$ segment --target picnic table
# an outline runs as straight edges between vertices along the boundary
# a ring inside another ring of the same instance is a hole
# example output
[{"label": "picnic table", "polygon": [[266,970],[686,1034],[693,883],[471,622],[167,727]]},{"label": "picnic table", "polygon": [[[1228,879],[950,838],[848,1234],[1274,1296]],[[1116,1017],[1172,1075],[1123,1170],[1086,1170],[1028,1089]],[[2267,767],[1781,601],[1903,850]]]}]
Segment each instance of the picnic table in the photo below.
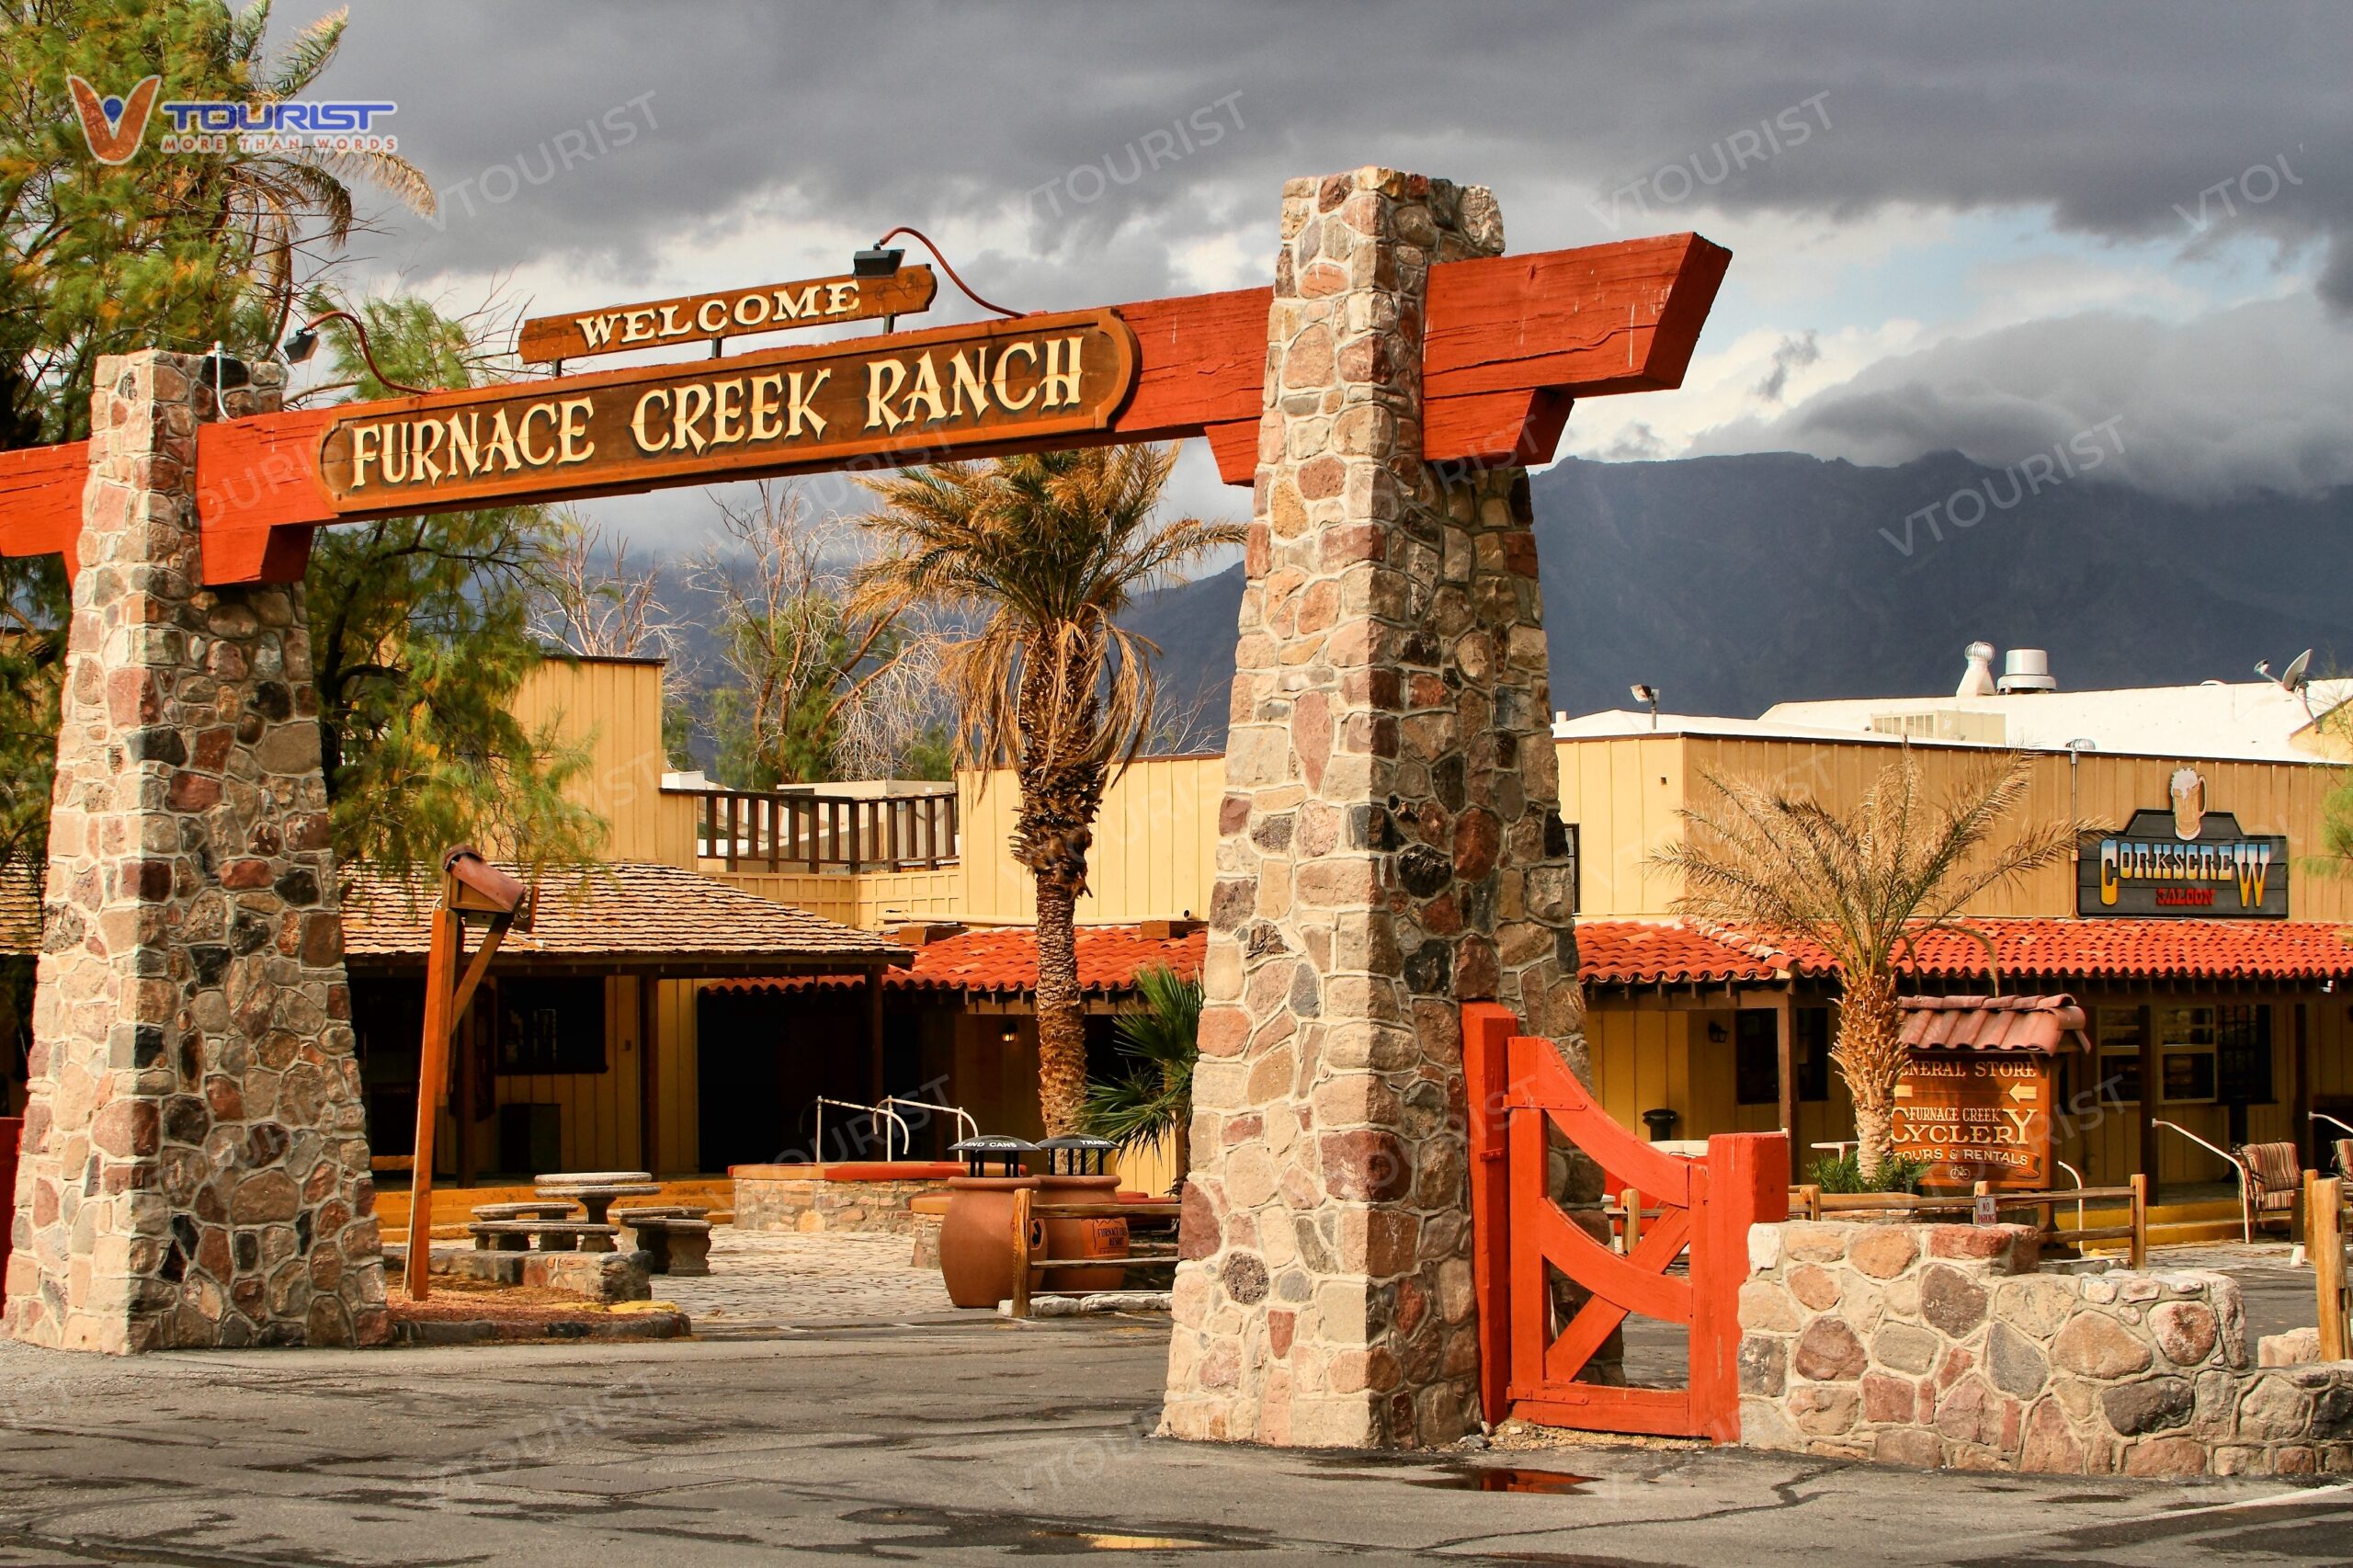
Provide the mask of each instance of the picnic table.
[{"label": "picnic table", "polygon": [[611,1204],[620,1198],[658,1195],[661,1189],[649,1172],[608,1171],[578,1173],[554,1173],[536,1178],[533,1191],[543,1199],[570,1201],[580,1205],[591,1225],[605,1225]]}]

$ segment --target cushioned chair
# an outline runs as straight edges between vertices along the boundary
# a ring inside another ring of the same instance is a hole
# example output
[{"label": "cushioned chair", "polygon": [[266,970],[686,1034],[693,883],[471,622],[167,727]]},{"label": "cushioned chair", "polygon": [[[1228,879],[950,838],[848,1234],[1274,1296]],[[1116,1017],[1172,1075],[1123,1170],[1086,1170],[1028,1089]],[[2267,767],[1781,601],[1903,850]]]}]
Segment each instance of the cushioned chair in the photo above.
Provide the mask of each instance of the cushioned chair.
[{"label": "cushioned chair", "polygon": [[2243,1185],[2244,1221],[2248,1230],[2276,1220],[2286,1229],[2292,1230],[2294,1210],[2301,1193],[2302,1172],[2297,1145],[2290,1142],[2245,1144],[2237,1152],[2237,1157],[2248,1178]]}]

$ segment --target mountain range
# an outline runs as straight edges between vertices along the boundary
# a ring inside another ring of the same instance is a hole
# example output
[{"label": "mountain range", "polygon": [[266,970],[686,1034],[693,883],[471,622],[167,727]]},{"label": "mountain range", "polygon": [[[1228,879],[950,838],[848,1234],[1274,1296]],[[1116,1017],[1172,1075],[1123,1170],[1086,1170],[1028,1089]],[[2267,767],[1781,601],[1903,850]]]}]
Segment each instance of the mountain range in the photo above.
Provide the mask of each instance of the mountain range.
[{"label": "mountain range", "polygon": [[[2315,647],[2314,674],[2344,671],[2353,660],[2353,486],[2301,498],[2268,494],[2203,506],[2160,497],[2085,472],[2050,476],[1985,467],[1949,451],[1888,469],[1778,452],[1630,463],[1565,460],[1531,479],[1554,708],[1573,714],[1631,706],[1631,684],[1658,687],[1665,711],[1753,717],[1779,700],[1949,693],[1970,641],[2046,649],[2062,687],[2079,688],[2248,680],[2258,659],[2279,667],[2303,647]],[[1138,606],[1128,623],[1162,645],[1162,677],[1173,698],[1199,702],[1203,727],[1222,736],[1242,580],[1241,566],[1160,591]]]}]

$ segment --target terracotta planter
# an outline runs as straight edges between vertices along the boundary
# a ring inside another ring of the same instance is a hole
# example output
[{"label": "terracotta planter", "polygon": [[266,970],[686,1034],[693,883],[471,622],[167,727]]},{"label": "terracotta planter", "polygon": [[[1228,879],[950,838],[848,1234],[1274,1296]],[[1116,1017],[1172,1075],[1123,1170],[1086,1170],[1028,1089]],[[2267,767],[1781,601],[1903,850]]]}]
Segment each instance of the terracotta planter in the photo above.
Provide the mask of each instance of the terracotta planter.
[{"label": "terracotta planter", "polygon": [[[1062,1219],[1044,1221],[1046,1256],[1060,1258],[1082,1257],[1125,1258],[1131,1250],[1127,1221],[1117,1219]],[[1119,1178],[1116,1175],[1049,1175],[1036,1177],[1038,1204],[1098,1204],[1117,1201]],[[1112,1264],[1104,1267],[1043,1269],[1040,1289],[1054,1291],[1114,1291],[1122,1288],[1127,1271],[1123,1264]]]},{"label": "terracotta planter", "polygon": [[948,1199],[938,1243],[940,1269],[951,1301],[959,1308],[991,1308],[1011,1297],[1015,1276],[1013,1233],[1013,1193],[1039,1187],[1039,1177],[1026,1176],[954,1176],[948,1181]]}]

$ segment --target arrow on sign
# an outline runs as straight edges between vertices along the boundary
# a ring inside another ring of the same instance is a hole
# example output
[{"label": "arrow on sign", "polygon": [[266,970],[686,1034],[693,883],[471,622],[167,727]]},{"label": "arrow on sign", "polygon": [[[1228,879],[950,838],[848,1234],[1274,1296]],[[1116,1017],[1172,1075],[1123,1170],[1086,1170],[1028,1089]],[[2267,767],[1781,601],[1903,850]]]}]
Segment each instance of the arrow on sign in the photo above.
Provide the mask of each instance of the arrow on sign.
[{"label": "arrow on sign", "polygon": [[2008,1091],[2009,1096],[2015,1100],[2025,1102],[2030,1102],[2039,1098],[2039,1090],[2036,1085],[2029,1083],[2018,1083],[2011,1085]]}]

